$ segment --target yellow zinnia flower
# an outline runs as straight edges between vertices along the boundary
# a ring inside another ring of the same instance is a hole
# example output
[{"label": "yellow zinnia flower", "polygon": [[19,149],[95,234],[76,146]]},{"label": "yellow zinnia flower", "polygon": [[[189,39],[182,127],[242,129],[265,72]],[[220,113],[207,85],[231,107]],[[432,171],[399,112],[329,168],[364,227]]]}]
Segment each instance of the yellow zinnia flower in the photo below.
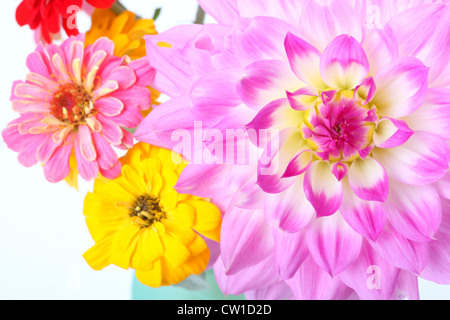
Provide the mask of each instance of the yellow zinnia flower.
[{"label": "yellow zinnia flower", "polygon": [[191,274],[199,274],[204,271],[209,261],[209,250],[201,235],[218,242],[220,237],[221,214],[217,207],[207,199],[185,194],[178,193],[174,188],[180,174],[186,165],[172,162],[172,151],[142,143],[139,143],[132,148],[122,160],[122,176],[114,180],[96,179],[93,193],[89,193],[85,199],[84,212],[89,230],[95,242],[94,246],[83,255],[89,265],[97,271],[111,264],[127,269],[131,268],[136,269],[137,278],[143,283],[152,287],[164,286],[179,283]]}]

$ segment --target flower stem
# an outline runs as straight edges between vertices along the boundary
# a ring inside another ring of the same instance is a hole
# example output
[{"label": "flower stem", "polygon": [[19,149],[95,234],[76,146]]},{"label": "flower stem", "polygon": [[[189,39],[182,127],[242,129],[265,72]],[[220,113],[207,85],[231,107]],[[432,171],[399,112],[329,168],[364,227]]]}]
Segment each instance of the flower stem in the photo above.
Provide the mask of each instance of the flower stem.
[{"label": "flower stem", "polygon": [[119,15],[124,12],[128,10],[126,8],[122,3],[121,5],[120,1],[116,1],[110,9],[117,15]]},{"label": "flower stem", "polygon": [[194,22],[194,24],[204,24],[205,16],[205,12],[201,7],[199,4],[197,11],[196,18]]}]

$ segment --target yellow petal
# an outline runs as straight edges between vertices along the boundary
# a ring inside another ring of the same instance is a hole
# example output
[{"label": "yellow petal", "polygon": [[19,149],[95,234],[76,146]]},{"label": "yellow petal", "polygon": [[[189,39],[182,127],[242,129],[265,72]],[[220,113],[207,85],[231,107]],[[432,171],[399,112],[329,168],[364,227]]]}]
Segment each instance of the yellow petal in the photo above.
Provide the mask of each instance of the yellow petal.
[{"label": "yellow petal", "polygon": [[106,238],[101,241],[95,242],[97,243],[82,255],[91,268],[98,271],[101,270],[110,264],[111,246],[112,243],[111,238]]},{"label": "yellow petal", "polygon": [[135,254],[133,255],[131,267],[137,270],[148,271],[152,269],[155,261],[161,258],[164,254],[164,249],[162,245],[161,241],[157,233],[151,228],[147,228],[141,232]]},{"label": "yellow petal", "polygon": [[200,254],[206,250],[209,250],[208,247],[203,239],[198,235],[197,234],[194,240],[194,241],[189,244],[188,248],[192,255],[193,256]]},{"label": "yellow petal", "polygon": [[153,268],[149,271],[145,271],[137,270],[136,275],[139,281],[145,285],[156,288],[161,286],[162,284],[162,269],[160,260],[158,260],[153,264]]},{"label": "yellow petal", "polygon": [[200,200],[187,202],[196,209],[196,222],[193,228],[200,233],[205,236],[213,240],[217,241],[221,240],[220,239],[221,213],[217,207],[213,204],[209,202]]},{"label": "yellow petal", "polygon": [[65,180],[69,185],[77,190],[78,190],[78,174],[76,157],[74,152],[72,152],[69,162],[70,166],[70,170],[69,174],[65,179]]},{"label": "yellow petal", "polygon": [[196,218],[196,210],[191,206],[185,203],[181,202],[177,204],[177,205],[174,209],[167,211],[167,219],[171,221],[173,221],[173,223],[180,224],[185,227],[190,228],[194,225]]},{"label": "yellow petal", "polygon": [[137,225],[131,225],[116,233],[113,238],[111,250],[112,250],[111,259],[111,263],[125,269],[129,269],[131,258],[136,248],[137,242],[139,238],[140,231],[140,227]]},{"label": "yellow petal", "polygon": [[186,261],[190,257],[190,253],[188,249],[181,242],[177,240],[172,236],[166,233],[165,235],[161,237],[165,250],[164,257],[170,264],[174,268],[178,267]]}]

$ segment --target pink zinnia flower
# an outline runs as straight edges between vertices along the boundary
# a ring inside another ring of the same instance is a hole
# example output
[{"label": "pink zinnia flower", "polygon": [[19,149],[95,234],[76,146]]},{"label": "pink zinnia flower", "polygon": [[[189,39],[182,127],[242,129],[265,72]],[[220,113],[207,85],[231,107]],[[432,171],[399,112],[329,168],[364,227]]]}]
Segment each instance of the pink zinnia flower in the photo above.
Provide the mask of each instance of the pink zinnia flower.
[{"label": "pink zinnia flower", "polygon": [[27,65],[30,71],[25,81],[18,81],[13,85],[11,100],[14,111],[20,113],[20,117],[9,124],[2,134],[7,146],[18,153],[20,163],[28,167],[40,162],[43,166],[45,176],[49,182],[57,182],[67,177],[71,170],[77,170],[82,178],[89,180],[96,178],[100,173],[106,177],[114,178],[120,174],[121,166],[117,155],[112,146],[125,150],[133,145],[133,135],[124,128],[136,128],[142,119],[140,111],[150,106],[150,91],[145,87],[152,80],[153,74],[146,60],[140,59],[132,62],[128,57],[114,57],[114,43],[106,38],[101,38],[85,49],[84,42],[84,35],[68,38],[61,46],[53,45],[39,46],[35,52],[29,55]]},{"label": "pink zinnia flower", "polygon": [[[450,65],[448,60],[450,37],[450,9],[447,4],[424,1],[278,1],[266,6],[257,1],[203,1],[208,12],[221,22],[215,29],[211,26],[178,28],[148,39],[148,53],[157,72],[156,80],[160,86],[172,84],[171,99],[147,117],[137,131],[137,138],[146,142],[176,147],[169,134],[180,127],[195,133],[194,121],[201,121],[207,130],[245,128],[250,131],[269,129],[279,132],[273,140],[281,146],[274,151],[270,140],[249,138],[260,148],[266,150],[259,164],[189,164],[177,184],[179,190],[218,200],[225,210],[221,238],[221,256],[215,264],[216,277],[223,292],[234,294],[245,293],[251,298],[339,299],[356,298],[367,299],[418,298],[418,277],[450,285],[449,146],[450,123],[448,95],[450,91]],[[382,16],[373,24],[367,14],[367,8],[377,5]],[[207,133],[201,136],[204,150],[210,148],[211,140]],[[170,43],[171,49],[155,46],[159,42]],[[154,60],[154,56],[168,56],[172,59]]]}]

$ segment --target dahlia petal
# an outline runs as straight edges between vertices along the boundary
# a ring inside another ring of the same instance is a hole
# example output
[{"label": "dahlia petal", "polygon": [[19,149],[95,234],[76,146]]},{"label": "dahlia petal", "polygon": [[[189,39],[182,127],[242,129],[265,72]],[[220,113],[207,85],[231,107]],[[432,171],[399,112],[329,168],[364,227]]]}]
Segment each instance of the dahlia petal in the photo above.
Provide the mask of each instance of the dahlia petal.
[{"label": "dahlia petal", "polygon": [[294,110],[303,111],[309,110],[316,106],[318,95],[316,90],[309,87],[304,87],[295,92],[292,93],[288,91],[286,93],[288,99],[291,106]]},{"label": "dahlia petal", "polygon": [[337,277],[332,278],[329,274],[322,270],[314,261],[310,256],[300,267],[298,271],[288,283],[294,293],[295,299],[306,300],[345,300],[351,295],[352,291]]},{"label": "dahlia petal", "polygon": [[260,110],[253,120],[247,125],[247,128],[256,130],[257,131],[263,129],[278,129],[280,130],[297,125],[301,120],[301,114],[295,110],[293,110],[286,99],[279,99],[274,101],[273,101]]},{"label": "dahlia petal", "polygon": [[420,60],[412,57],[404,57],[393,60],[391,63],[387,64],[375,75],[374,79],[377,86],[377,91],[372,101],[376,106],[381,116],[389,118],[399,118],[407,116],[419,108],[425,100],[427,91],[428,75],[428,68],[424,66]]},{"label": "dahlia petal", "polygon": [[259,60],[246,67],[244,76],[237,85],[237,92],[245,103],[252,108],[258,109],[272,101],[286,97],[286,90],[295,90],[304,85],[294,75],[286,62],[277,60]]},{"label": "dahlia petal", "polygon": [[271,285],[277,282],[276,272],[274,268],[274,260],[273,255],[271,255],[254,266],[247,268],[233,275],[226,275],[224,266],[221,259],[218,259],[214,266],[214,273],[220,289],[226,295],[230,294],[235,295],[239,295],[247,291],[260,289]]},{"label": "dahlia petal", "polygon": [[425,103],[418,109],[404,119],[411,129],[415,131],[426,131],[442,137],[447,140],[450,135],[450,103],[447,97],[450,95],[450,89],[446,88],[429,88]]},{"label": "dahlia petal", "polygon": [[286,232],[297,232],[303,229],[311,220],[314,214],[314,209],[306,198],[302,190],[303,186],[303,177],[299,177],[291,187],[284,191],[278,194],[266,194],[265,197],[264,211],[267,222],[277,226],[282,230]]},{"label": "dahlia petal", "polygon": [[290,33],[288,33],[285,40],[285,48],[291,68],[295,75],[302,81],[317,88],[326,88],[326,86],[322,79],[320,72],[320,63],[321,55],[319,51],[304,40]]},{"label": "dahlia petal", "polygon": [[385,169],[389,176],[405,184],[418,185],[423,185],[432,183],[440,179],[446,174],[449,164],[449,148],[443,139],[435,135],[423,132],[417,132],[405,143],[398,147],[390,149],[374,149],[373,153],[374,157]]},{"label": "dahlia petal", "polygon": [[419,300],[418,277],[409,272],[402,270],[399,275],[397,282],[397,288],[396,286],[393,296],[389,299],[396,300],[406,300],[404,299],[413,300]]},{"label": "dahlia petal", "polygon": [[339,208],[342,202],[342,185],[331,172],[331,167],[325,162],[316,161],[311,164],[306,172],[304,182],[304,188],[306,197],[315,209],[318,217],[328,216],[334,214]]},{"label": "dahlia petal", "polygon": [[363,200],[356,196],[347,181],[344,185],[343,203],[340,208],[340,212],[350,227],[363,236],[375,241],[383,229],[386,221],[386,212],[382,203],[371,201],[371,202]]},{"label": "dahlia petal", "polygon": [[391,191],[388,199],[385,205],[388,219],[396,230],[403,236],[413,241],[423,242],[427,242],[433,239],[438,231],[441,222],[442,214],[441,202],[438,192],[431,186],[413,186],[401,183],[395,181],[391,181]]},{"label": "dahlia petal", "polygon": [[338,181],[341,181],[347,176],[348,172],[348,165],[344,163],[338,162],[336,163],[334,163],[331,168],[331,171]]},{"label": "dahlia petal", "polygon": [[234,208],[227,212],[223,219],[221,231],[221,237],[229,240],[221,242],[221,255],[225,270],[226,275],[233,275],[240,271],[257,264],[269,256],[273,248],[273,243],[269,226],[265,222],[264,216],[261,210],[245,210],[238,208]]},{"label": "dahlia petal", "polygon": [[448,172],[444,177],[433,184],[440,197],[447,199],[450,199],[450,172]]},{"label": "dahlia petal", "polygon": [[429,252],[429,244],[425,242],[415,242],[407,239],[394,230],[388,225],[387,225],[374,244],[372,244],[373,247],[381,257],[396,267],[407,270],[415,274],[420,274],[428,262]]},{"label": "dahlia petal", "polygon": [[287,178],[300,175],[304,173],[312,162],[313,158],[313,154],[311,150],[304,150],[306,151],[301,151],[299,154],[294,157],[288,165],[286,170],[283,176],[283,178]]},{"label": "dahlia petal", "polygon": [[305,230],[295,233],[289,233],[281,230],[276,225],[273,229],[274,249],[275,263],[275,267],[281,280],[287,280],[292,278],[305,260],[309,257],[309,253],[306,240],[305,242]]},{"label": "dahlia petal", "polygon": [[333,88],[352,89],[359,85],[368,74],[370,69],[369,62],[365,53],[359,42],[351,36],[341,35],[332,41],[326,48],[320,60],[320,72],[324,81],[328,86]]},{"label": "dahlia petal", "polygon": [[392,296],[400,273],[400,269],[396,268],[377,254],[370,246],[367,242],[364,242],[359,256],[345,271],[341,273],[340,277],[345,284],[355,290],[361,300],[385,300]]},{"label": "dahlia petal", "polygon": [[425,65],[431,68],[429,78],[430,82],[436,79],[441,73],[448,62],[448,49],[450,38],[450,11],[447,5],[435,3],[421,6],[417,6],[402,12],[395,16],[389,23],[395,34],[398,40],[400,52],[401,56],[413,56],[423,61]]},{"label": "dahlia petal", "polygon": [[408,140],[414,133],[408,126],[405,121],[393,119],[386,118],[380,120],[377,125],[376,129],[373,136],[374,143],[377,147],[382,148],[393,148],[401,145],[408,141]]},{"label": "dahlia petal", "polygon": [[325,271],[333,277],[346,269],[359,255],[361,249],[362,237],[351,228],[340,215],[336,214],[335,215],[314,220],[308,228],[306,232],[306,238],[309,250],[316,263]]},{"label": "dahlia petal", "polygon": [[330,42],[338,36],[345,34],[354,37],[357,41],[361,41],[363,37],[361,24],[353,8],[342,1],[336,0],[328,1],[309,1],[303,4],[303,9],[298,24],[301,33],[304,38],[322,52]]},{"label": "dahlia petal", "polygon": [[73,149],[73,144],[69,143],[67,145],[57,148],[50,159],[45,163],[43,167],[45,176],[48,181],[54,183],[58,182],[62,180],[69,174],[70,170],[69,159]]},{"label": "dahlia petal", "polygon": [[204,118],[221,118],[233,107],[242,103],[236,91],[236,84],[242,76],[242,70],[231,69],[218,72],[213,72],[203,77],[192,85],[190,92],[190,96],[193,104],[192,112],[199,117]]},{"label": "dahlia petal", "polygon": [[293,183],[295,178],[282,178],[283,173],[284,173],[289,162],[295,155],[299,148],[303,143],[303,139],[298,129],[292,128],[287,128],[274,136],[268,144],[258,163],[258,184],[266,193],[278,193],[284,191]]},{"label": "dahlia petal", "polygon": [[285,282],[279,282],[265,288],[260,289],[246,292],[245,295],[246,300],[290,300],[293,296],[292,290],[289,287]]},{"label": "dahlia petal", "polygon": [[239,14],[243,17],[247,17],[268,16],[277,18],[286,21],[295,26],[296,26],[299,21],[298,13],[300,13],[304,4],[301,2],[289,0],[281,0],[274,2],[270,1],[248,0],[237,0],[236,3],[238,10]]},{"label": "dahlia petal", "polygon": [[377,161],[372,158],[367,158],[363,160],[359,159],[353,162],[349,170],[348,176],[350,185],[355,194],[362,200],[384,202],[387,198],[389,191],[389,183],[387,174],[384,168]]},{"label": "dahlia petal", "polygon": [[239,18],[239,13],[237,10],[237,5],[236,0],[230,0],[218,1],[217,3],[213,3],[207,0],[198,0],[199,4],[205,11],[207,13],[213,17],[217,22],[227,24]]},{"label": "dahlia petal", "polygon": [[110,117],[119,115],[122,111],[124,108],[124,104],[118,99],[114,97],[104,97],[95,101],[94,105],[97,110],[106,116]]},{"label": "dahlia petal", "polygon": [[397,38],[389,26],[385,26],[383,29],[375,28],[367,28],[366,32],[362,46],[370,62],[370,68],[369,75],[373,76],[376,75],[381,68],[388,63],[399,57]]},{"label": "dahlia petal", "polygon": [[358,97],[364,101],[363,105],[365,105],[370,102],[373,98],[376,92],[376,86],[374,81],[372,77],[368,77],[370,78],[365,79],[362,83],[355,88],[354,97],[354,98]]}]

